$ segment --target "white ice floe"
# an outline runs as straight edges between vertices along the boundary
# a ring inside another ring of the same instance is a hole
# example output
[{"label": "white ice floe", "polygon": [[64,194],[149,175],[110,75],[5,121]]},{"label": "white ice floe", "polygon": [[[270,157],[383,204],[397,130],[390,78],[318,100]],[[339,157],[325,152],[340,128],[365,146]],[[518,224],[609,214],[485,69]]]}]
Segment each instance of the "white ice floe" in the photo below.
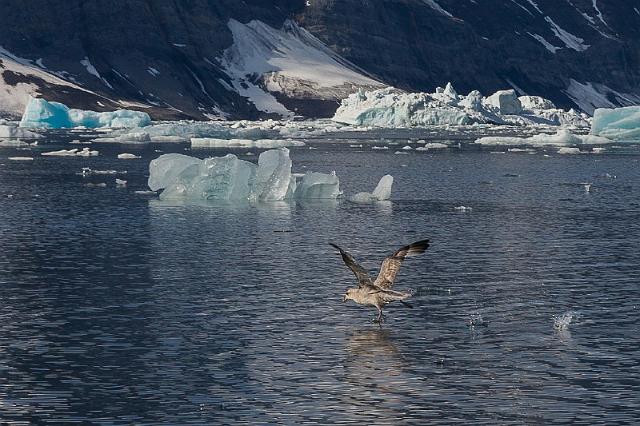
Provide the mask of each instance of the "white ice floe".
[{"label": "white ice floe", "polygon": [[419,147],[416,148],[416,151],[427,151],[433,149],[444,149],[449,147],[447,144],[435,142],[431,142],[433,143],[427,143],[423,146]]},{"label": "white ice floe", "polygon": [[470,212],[474,209],[472,207],[464,206],[458,206],[454,208],[455,211],[462,212]]},{"label": "white ice floe", "polygon": [[94,175],[110,175],[123,174],[127,174],[127,171],[107,170],[95,170],[88,167],[83,167],[80,173],[77,173],[80,175],[84,177]]},{"label": "white ice floe", "polygon": [[153,190],[165,189],[160,195],[160,199],[195,199],[219,201],[247,201],[262,202],[279,201],[296,198],[304,199],[313,198],[328,198],[335,199],[339,194],[339,180],[335,174],[308,173],[302,176],[300,184],[297,176],[291,173],[292,164],[287,147],[263,152],[259,157],[257,165],[250,162],[239,159],[231,153],[223,157],[214,157],[203,160],[179,154],[165,154],[150,163],[149,188]]},{"label": "white ice floe", "polygon": [[33,161],[34,159],[33,157],[21,156],[17,156],[13,157],[8,157],[8,160],[13,161]]},{"label": "white ice floe", "polygon": [[134,154],[128,153],[120,153],[122,154],[118,154],[117,158],[120,159],[139,159],[143,157]]},{"label": "white ice floe", "polygon": [[640,140],[640,106],[631,106],[622,108],[608,109],[603,108],[595,110],[591,131],[593,135],[601,136],[618,141],[627,141]]},{"label": "white ice floe", "polygon": [[391,87],[372,91],[362,89],[343,100],[333,118],[335,122],[359,126],[372,126],[393,128],[438,125],[503,124],[520,125],[535,125],[539,124],[587,127],[590,123],[586,114],[554,108],[552,102],[540,97],[525,97],[521,100],[513,90],[501,90],[486,98],[477,91],[473,91],[466,96],[459,96],[449,82],[446,88],[438,88],[435,93],[407,93]]},{"label": "white ice floe", "polygon": [[119,110],[111,112],[100,112],[71,109],[62,103],[54,102],[49,102],[43,99],[31,97],[24,111],[20,125],[21,127],[34,128],[52,128],[56,129],[65,128],[72,128],[82,126],[88,128],[120,128],[142,127],[150,124],[151,120],[148,114],[143,112],[128,110]]},{"label": "white ice floe", "polygon": [[26,129],[14,126],[6,125],[0,125],[0,138],[5,138],[12,139],[16,138],[21,139],[39,139],[44,137],[37,133],[32,132]]},{"label": "white ice floe", "polygon": [[609,139],[597,136],[589,135],[576,135],[565,129],[561,129],[555,134],[540,134],[529,137],[500,137],[494,136],[484,137],[476,140],[475,143],[486,145],[530,146],[542,146],[549,145],[560,146],[590,144],[603,144],[612,143]]},{"label": "white ice floe", "polygon": [[116,178],[115,180],[116,186],[121,187],[123,187],[127,185],[127,181],[125,180],[120,179]]},{"label": "white ice floe", "polygon": [[580,150],[579,148],[571,147],[562,147],[558,149],[558,154],[580,154]]},{"label": "white ice floe", "polygon": [[64,150],[66,149],[58,150],[59,151],[44,152],[40,155],[45,156],[78,156],[85,157],[94,156],[98,156],[99,152],[96,150],[91,150],[88,148],[84,148],[81,150],[74,148],[75,149]]},{"label": "white ice floe", "polygon": [[305,143],[301,141],[282,139],[260,139],[256,140],[246,139],[229,139],[207,138],[191,138],[191,147],[208,148],[259,148],[268,149],[284,147],[296,147],[305,146]]},{"label": "white ice floe", "polygon": [[392,187],[394,179],[392,175],[384,175],[380,180],[378,184],[372,193],[365,192],[361,192],[354,195],[348,198],[351,202],[364,204],[369,203],[380,201],[384,201],[388,200],[391,196]]},{"label": "white ice floe", "polygon": [[0,147],[24,148],[28,148],[28,147],[32,146],[32,144],[28,142],[18,139],[0,139]]}]

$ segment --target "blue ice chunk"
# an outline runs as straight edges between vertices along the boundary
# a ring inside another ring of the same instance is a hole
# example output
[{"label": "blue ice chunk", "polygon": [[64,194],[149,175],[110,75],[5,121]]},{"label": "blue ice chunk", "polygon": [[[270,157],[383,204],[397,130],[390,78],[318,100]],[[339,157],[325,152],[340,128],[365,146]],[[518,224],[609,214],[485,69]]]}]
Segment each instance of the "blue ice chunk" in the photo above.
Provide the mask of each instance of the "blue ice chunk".
[{"label": "blue ice chunk", "polygon": [[80,127],[93,128],[111,127],[115,128],[120,127],[142,127],[151,124],[151,118],[147,113],[138,111],[124,110],[119,110],[111,112],[100,112],[71,109],[62,103],[54,102],[49,102],[44,99],[31,97],[25,109],[20,125],[21,127],[34,128],[45,128],[54,129]]},{"label": "blue ice chunk", "polygon": [[612,109],[601,108],[595,110],[591,130],[591,134],[604,137],[614,140],[640,140],[640,106],[625,107]]}]

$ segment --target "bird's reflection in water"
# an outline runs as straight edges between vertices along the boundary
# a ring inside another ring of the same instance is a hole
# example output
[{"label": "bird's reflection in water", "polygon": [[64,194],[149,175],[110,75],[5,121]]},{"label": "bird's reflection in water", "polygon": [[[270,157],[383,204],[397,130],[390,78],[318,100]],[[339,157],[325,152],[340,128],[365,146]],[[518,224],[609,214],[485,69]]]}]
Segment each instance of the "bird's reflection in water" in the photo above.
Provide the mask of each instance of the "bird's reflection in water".
[{"label": "bird's reflection in water", "polygon": [[378,328],[368,328],[354,331],[348,338],[346,343],[347,355],[345,365],[349,376],[355,379],[359,377],[365,378],[370,381],[371,376],[380,377],[383,384],[389,377],[401,375],[404,362],[402,354],[394,342],[394,334],[391,330]]},{"label": "bird's reflection in water", "polygon": [[401,350],[397,345],[398,339],[397,332],[390,329],[368,328],[355,330],[348,336],[346,341],[345,374],[344,379],[349,388],[348,397],[344,399],[345,417],[356,423],[365,424],[370,423],[374,420],[382,424],[402,424],[397,422],[406,408],[404,396],[413,394],[406,372],[406,362]]}]

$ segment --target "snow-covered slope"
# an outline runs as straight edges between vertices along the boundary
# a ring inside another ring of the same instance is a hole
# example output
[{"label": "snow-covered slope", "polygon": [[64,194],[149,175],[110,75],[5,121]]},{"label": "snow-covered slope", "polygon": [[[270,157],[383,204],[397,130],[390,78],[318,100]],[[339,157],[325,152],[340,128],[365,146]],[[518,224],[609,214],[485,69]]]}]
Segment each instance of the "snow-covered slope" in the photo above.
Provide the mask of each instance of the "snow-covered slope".
[{"label": "snow-covered slope", "polygon": [[380,83],[332,51],[315,37],[288,19],[281,29],[276,29],[258,20],[253,20],[245,25],[231,18],[228,24],[233,36],[234,44],[225,51],[219,62],[231,79],[233,88],[253,102],[258,109],[265,112],[286,115],[293,114],[273,94],[280,95],[279,98],[318,99],[337,101],[356,91],[358,87],[367,88],[383,87]]},{"label": "snow-covered slope", "polygon": [[123,101],[114,101],[93,91],[89,90],[74,82],[72,77],[67,73],[48,70],[43,64],[41,60],[33,61],[18,56],[0,46],[0,115],[11,117],[20,117],[23,113],[31,98],[37,97],[61,99],[76,105],[84,105],[99,110],[115,109],[129,106],[140,109],[147,109],[146,105]]},{"label": "snow-covered slope", "polygon": [[69,81],[63,79],[38,66],[31,61],[17,56],[0,46],[0,112],[10,115],[21,115],[31,96],[37,96],[47,89],[82,92],[92,96],[96,95]]}]

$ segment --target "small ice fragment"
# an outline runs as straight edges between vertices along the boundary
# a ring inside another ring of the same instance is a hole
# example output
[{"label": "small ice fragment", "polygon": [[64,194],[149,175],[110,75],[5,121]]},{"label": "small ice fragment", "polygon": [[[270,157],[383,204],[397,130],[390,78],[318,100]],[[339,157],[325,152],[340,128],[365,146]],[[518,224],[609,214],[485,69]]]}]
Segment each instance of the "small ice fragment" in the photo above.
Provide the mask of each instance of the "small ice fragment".
[{"label": "small ice fragment", "polygon": [[394,179],[391,175],[384,175],[380,180],[373,193],[363,192],[358,193],[348,198],[348,200],[354,203],[358,203],[362,204],[371,203],[379,201],[385,201],[389,199],[391,195],[391,192]]},{"label": "small ice fragment", "polygon": [[579,148],[567,147],[562,147],[558,150],[558,154],[580,154],[580,150]]},{"label": "small ice fragment", "polygon": [[397,155],[409,155],[409,153],[407,152],[399,151],[395,151],[394,154]]},{"label": "small ice fragment", "polygon": [[375,150],[387,150],[390,148],[386,146],[373,146],[372,149]]},{"label": "small ice fragment", "polygon": [[21,156],[18,156],[14,157],[8,157],[8,160],[15,161],[32,161],[35,159],[32,157]]},{"label": "small ice fragment", "polygon": [[372,195],[374,197],[379,201],[388,200],[391,196],[392,187],[394,180],[393,176],[389,175],[386,175],[381,178],[373,192]]},{"label": "small ice fragment", "polygon": [[98,188],[103,188],[107,186],[107,184],[105,183],[96,183],[98,184],[92,183],[87,183],[83,186],[87,187]]},{"label": "small ice fragment", "polygon": [[128,153],[120,153],[122,154],[118,154],[117,158],[120,159],[140,159],[141,157],[134,154]]},{"label": "small ice fragment", "polygon": [[458,206],[453,209],[459,212],[470,212],[474,209],[472,207],[462,206]]},{"label": "small ice fragment", "polygon": [[76,156],[78,149],[73,149],[67,150],[63,149],[57,151],[45,152],[40,155],[44,156]]},{"label": "small ice fragment", "polygon": [[116,185],[120,187],[126,186],[128,181],[116,178],[115,181]]},{"label": "small ice fragment", "polygon": [[413,150],[413,148],[411,146],[407,145],[402,148],[404,150]]}]

